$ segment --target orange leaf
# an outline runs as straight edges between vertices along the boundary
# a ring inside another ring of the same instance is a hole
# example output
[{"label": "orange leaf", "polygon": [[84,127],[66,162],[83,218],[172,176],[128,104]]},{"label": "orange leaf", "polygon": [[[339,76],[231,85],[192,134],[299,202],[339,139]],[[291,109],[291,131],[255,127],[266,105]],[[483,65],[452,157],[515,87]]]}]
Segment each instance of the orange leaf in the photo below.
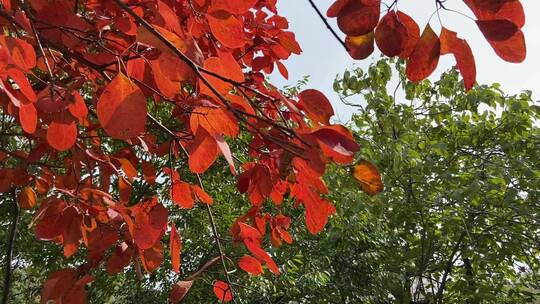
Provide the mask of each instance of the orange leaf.
[{"label": "orange leaf", "polygon": [[373,53],[374,49],[374,35],[373,31],[361,36],[346,36],[345,43],[348,48],[348,53],[353,59],[360,60],[364,59],[368,57]]},{"label": "orange leaf", "polygon": [[321,92],[317,90],[313,89],[303,90],[298,96],[299,98],[299,104],[313,122],[328,125],[330,117],[334,115],[334,111],[329,101],[325,95]]},{"label": "orange leaf", "polygon": [[213,287],[213,291],[216,296],[219,300],[219,301],[224,303],[232,301],[233,297],[232,291],[231,290],[228,284],[222,281],[218,280],[214,282]]},{"label": "orange leaf", "polygon": [[31,209],[35,206],[37,202],[37,198],[36,194],[33,189],[29,186],[25,186],[21,191],[18,196],[18,204],[21,209],[27,210]]},{"label": "orange leaf", "polygon": [[241,258],[240,259],[238,263],[239,267],[250,274],[255,276],[259,275],[263,273],[263,269],[261,264],[257,259],[247,255],[246,255]]},{"label": "orange leaf", "polygon": [[476,75],[476,69],[474,56],[470,47],[466,41],[457,37],[457,33],[442,27],[440,38],[441,44],[441,55],[452,53],[456,60],[458,68],[464,79],[464,83],[466,90],[470,90],[474,86]]},{"label": "orange leaf", "polygon": [[247,41],[245,37],[244,28],[242,22],[232,15],[224,11],[218,11],[207,15],[208,24],[212,33],[218,41],[226,47],[231,48],[240,48],[244,46]]},{"label": "orange leaf", "polygon": [[353,176],[359,183],[363,191],[372,196],[379,193],[383,191],[384,187],[381,176],[378,170],[374,165],[369,162],[365,160],[361,160],[354,168]]},{"label": "orange leaf", "polygon": [[[244,73],[238,63],[234,58],[230,52],[221,52],[218,57],[213,57],[207,58],[204,62],[204,68],[209,71],[235,82],[241,83],[245,81]],[[234,86],[230,83],[213,76],[206,75],[206,78],[212,87],[216,89],[220,94],[225,95],[229,93]],[[200,79],[199,82],[201,87],[200,92],[210,96],[215,96],[213,92]]]},{"label": "orange leaf", "polygon": [[144,269],[149,273],[153,272],[156,269],[162,264],[163,260],[163,245],[159,242],[152,247],[141,252],[140,251],[140,256]]},{"label": "orange leaf", "polygon": [[209,205],[213,204],[213,198],[201,188],[198,186],[190,186],[191,189],[196,198],[200,201],[204,203]]},{"label": "orange leaf", "polygon": [[239,132],[239,127],[238,122],[230,112],[223,108],[201,107],[196,107],[193,111],[190,117],[190,124],[191,130],[195,133],[200,126],[207,130],[212,135],[218,134],[233,137],[237,136]]},{"label": "orange leaf", "polygon": [[187,148],[189,152],[189,158],[188,162],[190,170],[194,173],[204,173],[215,161],[217,157],[218,153],[218,147],[216,142],[214,138],[203,128],[198,128],[193,141]]},{"label": "orange leaf", "polygon": [[406,72],[408,79],[413,82],[418,82],[428,77],[435,69],[437,67],[440,56],[440,42],[438,36],[433,31],[428,23],[420,39],[416,45],[414,50],[410,56],[407,63]]},{"label": "orange leaf", "polygon": [[106,88],[99,99],[97,106],[97,115],[100,122],[108,135],[114,138],[125,140],[141,135],[145,130],[147,111],[146,99],[139,87],[132,83],[131,80],[122,74],[118,74]]},{"label": "orange leaf", "polygon": [[180,273],[180,253],[182,248],[182,244],[180,236],[177,231],[174,223],[173,222],[171,229],[170,236],[169,247],[171,258],[172,268],[174,272],[179,273]]},{"label": "orange leaf", "polygon": [[180,181],[174,181],[171,187],[170,193],[171,199],[174,203],[182,208],[189,209],[193,208],[194,204],[190,187],[186,182]]}]

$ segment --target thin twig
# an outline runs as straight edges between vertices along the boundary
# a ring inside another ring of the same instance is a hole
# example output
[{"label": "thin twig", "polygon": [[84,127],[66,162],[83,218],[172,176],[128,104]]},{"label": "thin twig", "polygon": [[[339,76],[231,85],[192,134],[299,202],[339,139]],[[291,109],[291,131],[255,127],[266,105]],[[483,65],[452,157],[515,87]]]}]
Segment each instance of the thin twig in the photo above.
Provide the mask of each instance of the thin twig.
[{"label": "thin twig", "polygon": [[312,7],[316,12],[319,17],[323,22],[327,28],[332,34],[339,42],[344,48],[348,53],[349,51],[349,49],[346,44],[339,36],[336,32],[331,26],[327,20],[313,1],[314,0],[308,0]]}]

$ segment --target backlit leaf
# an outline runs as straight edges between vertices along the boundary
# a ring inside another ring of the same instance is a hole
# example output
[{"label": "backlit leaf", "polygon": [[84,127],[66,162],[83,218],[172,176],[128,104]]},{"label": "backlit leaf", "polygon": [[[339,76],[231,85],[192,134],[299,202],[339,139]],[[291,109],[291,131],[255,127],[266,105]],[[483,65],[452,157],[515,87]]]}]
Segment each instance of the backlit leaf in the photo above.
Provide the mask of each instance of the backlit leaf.
[{"label": "backlit leaf", "polygon": [[359,60],[364,59],[368,57],[373,53],[374,49],[374,36],[375,38],[373,31],[361,36],[346,36],[345,43],[348,49],[349,55],[354,59]]},{"label": "backlit leaf", "polygon": [[23,188],[22,189],[17,197],[18,201],[18,204],[21,209],[27,210],[31,209],[35,206],[37,202],[37,198],[36,194],[32,188],[33,187],[27,186]]},{"label": "backlit leaf", "polygon": [[354,168],[354,172],[353,175],[359,184],[362,190],[371,196],[375,195],[383,191],[384,187],[381,176],[377,168],[371,163],[365,160],[361,160]]},{"label": "backlit leaf", "polygon": [[169,248],[171,257],[171,262],[173,271],[177,273],[180,273],[180,253],[182,248],[182,244],[180,236],[177,231],[176,228],[175,224],[173,223],[171,228],[169,244]]},{"label": "backlit leaf", "polygon": [[222,281],[218,280],[213,283],[213,292],[220,302],[224,303],[232,301],[233,297],[232,291],[231,290],[228,284]]},{"label": "backlit leaf", "polygon": [[248,255],[246,255],[241,258],[238,262],[239,267],[250,274],[255,276],[259,275],[263,273],[262,265],[261,264],[257,259],[252,257]]},{"label": "backlit leaf", "polygon": [[126,140],[141,135],[145,130],[147,110],[146,98],[142,93],[139,87],[132,83],[131,80],[122,74],[118,74],[106,88],[102,94],[97,104],[97,115],[100,122],[107,134],[114,138]]},{"label": "backlit leaf", "polygon": [[420,39],[417,43],[414,50],[410,56],[407,63],[406,72],[408,79],[413,82],[418,82],[428,77],[436,68],[438,64],[440,56],[440,42],[438,36],[433,31],[428,23]]},{"label": "backlit leaf", "polygon": [[327,125],[329,124],[329,119],[334,115],[334,111],[330,102],[325,95],[321,92],[317,90],[313,89],[308,89],[303,91],[298,95],[299,99],[299,106],[305,111],[307,115],[313,122],[322,124]]},{"label": "backlit leaf", "polygon": [[452,53],[456,60],[458,68],[464,79],[465,88],[469,90],[473,87],[476,77],[476,67],[473,53],[470,47],[466,41],[457,37],[457,33],[449,30],[443,27],[440,35],[441,47],[441,55]]},{"label": "backlit leaf", "polygon": [[53,120],[49,126],[47,130],[47,141],[51,147],[59,151],[65,151],[70,149],[75,143],[77,139],[77,124],[72,120],[68,118],[64,119]]}]

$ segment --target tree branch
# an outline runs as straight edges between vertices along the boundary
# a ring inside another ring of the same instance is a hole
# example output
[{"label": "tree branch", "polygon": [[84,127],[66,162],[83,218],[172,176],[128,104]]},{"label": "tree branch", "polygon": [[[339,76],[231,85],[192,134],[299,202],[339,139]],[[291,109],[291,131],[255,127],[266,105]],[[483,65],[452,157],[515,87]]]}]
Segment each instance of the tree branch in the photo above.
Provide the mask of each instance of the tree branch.
[{"label": "tree branch", "polygon": [[464,230],[459,237],[459,238],[456,242],[453,247],[452,252],[446,264],[446,266],[442,277],[440,281],[441,282],[440,284],[436,295],[435,298],[437,302],[442,304],[443,302],[443,294],[446,284],[448,276],[452,271],[455,261],[455,256],[459,250],[464,239],[466,235],[466,230]]},{"label": "tree branch", "polygon": [[314,0],[308,0],[308,1],[319,17],[323,22],[327,28],[332,34],[335,38],[343,47],[349,53],[349,49],[346,44],[339,36],[336,32],[331,26],[325,17],[313,1]]},{"label": "tree branch", "polygon": [[12,280],[12,271],[13,273],[12,264],[13,252],[20,214],[20,209],[17,202],[15,188],[12,188],[12,197],[14,208],[13,210],[12,221],[7,242],[6,258],[5,273],[3,287],[2,304],[7,304],[9,296]]}]

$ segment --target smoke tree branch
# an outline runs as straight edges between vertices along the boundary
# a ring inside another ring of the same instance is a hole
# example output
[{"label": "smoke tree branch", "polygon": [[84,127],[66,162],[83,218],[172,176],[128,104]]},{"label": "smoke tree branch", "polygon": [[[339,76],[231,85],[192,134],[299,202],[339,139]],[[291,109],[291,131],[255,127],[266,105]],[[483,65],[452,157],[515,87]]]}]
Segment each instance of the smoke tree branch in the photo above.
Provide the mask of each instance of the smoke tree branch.
[{"label": "smoke tree branch", "polygon": [[12,197],[13,207],[12,222],[11,224],[7,242],[5,272],[3,285],[2,302],[0,303],[4,304],[8,303],[8,300],[11,287],[13,269],[11,263],[12,265],[13,254],[15,242],[18,226],[20,215],[20,209],[17,203],[16,194],[14,187],[12,190]]}]

